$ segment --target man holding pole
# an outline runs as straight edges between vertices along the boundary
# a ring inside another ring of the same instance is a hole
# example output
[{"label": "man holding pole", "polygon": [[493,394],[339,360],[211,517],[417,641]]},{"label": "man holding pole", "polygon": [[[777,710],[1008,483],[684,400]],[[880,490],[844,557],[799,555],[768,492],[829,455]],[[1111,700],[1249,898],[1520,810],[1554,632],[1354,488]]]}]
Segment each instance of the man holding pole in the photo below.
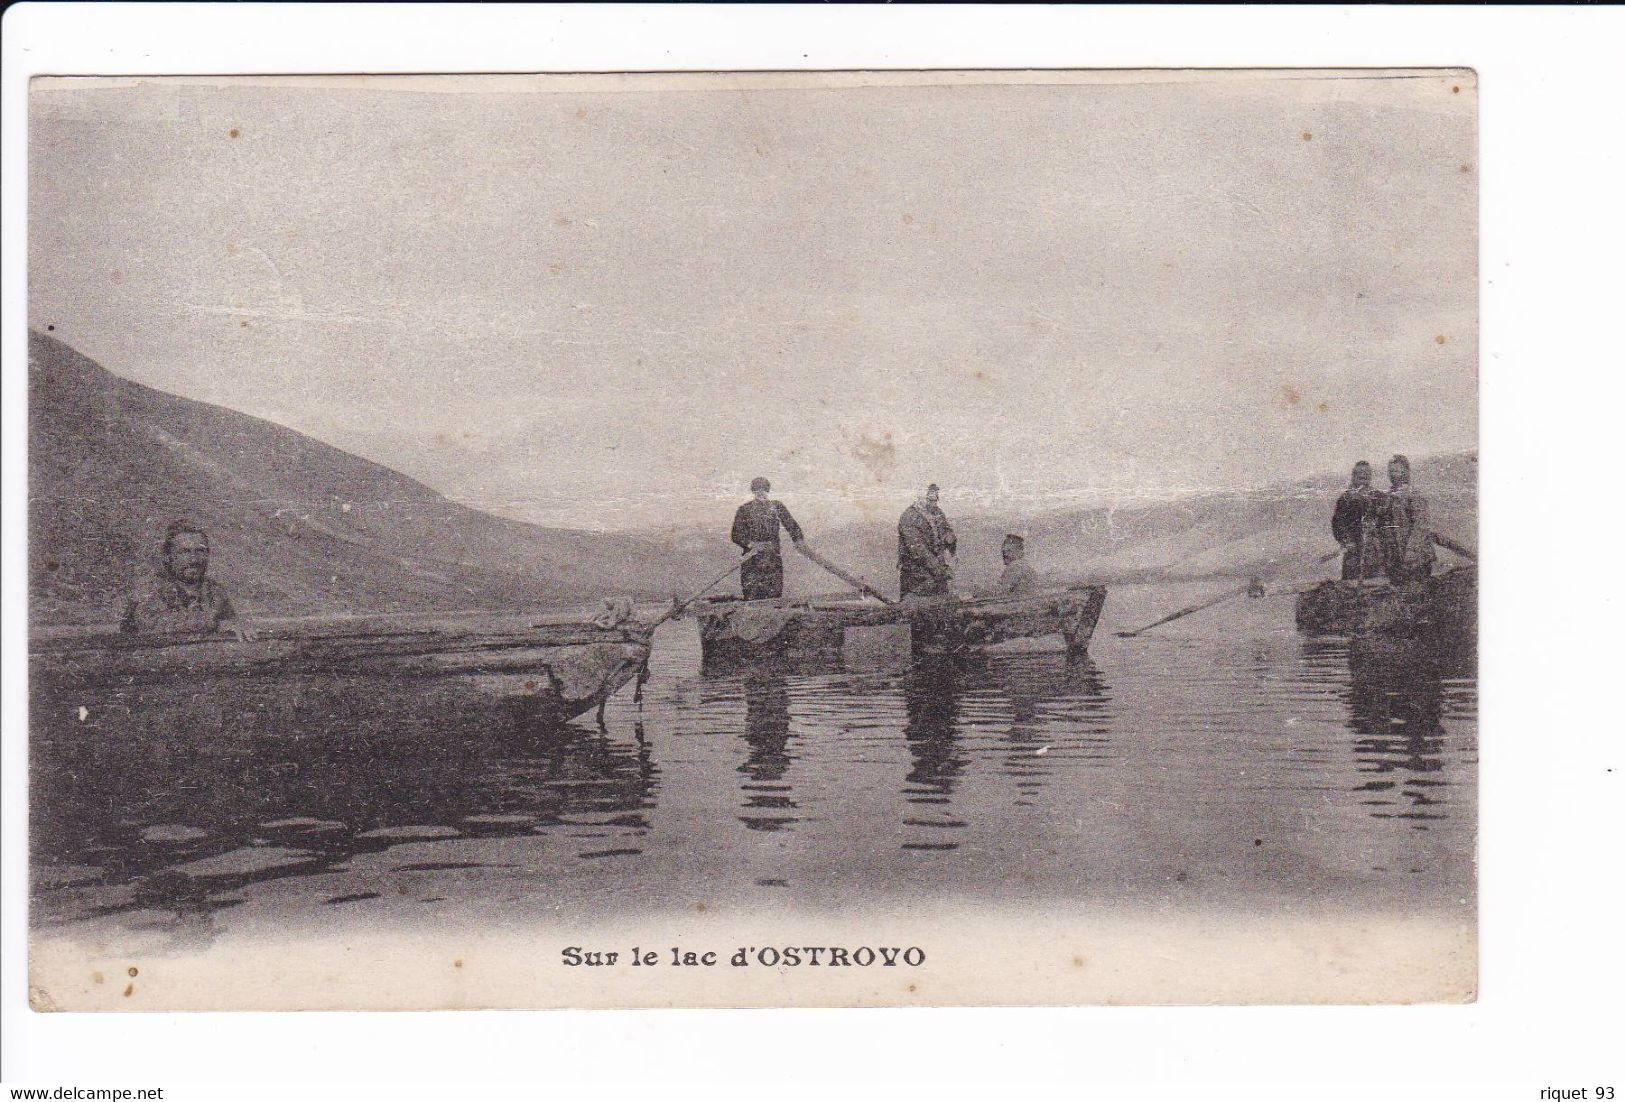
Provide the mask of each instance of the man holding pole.
[{"label": "man holding pole", "polygon": [[769,498],[770,481],[758,476],[751,481],[752,500],[740,506],[736,512],[730,538],[745,554],[756,553],[745,560],[741,569],[742,596],[747,600],[777,599],[783,595],[783,562],[781,554],[780,531],[781,526],[798,548],[804,543],[803,531],[783,504]]},{"label": "man holding pole", "polygon": [[933,482],[921,496],[902,513],[898,525],[898,556],[901,597],[946,595],[951,577],[951,557],[956,549],[956,535],[938,504],[939,487]]}]

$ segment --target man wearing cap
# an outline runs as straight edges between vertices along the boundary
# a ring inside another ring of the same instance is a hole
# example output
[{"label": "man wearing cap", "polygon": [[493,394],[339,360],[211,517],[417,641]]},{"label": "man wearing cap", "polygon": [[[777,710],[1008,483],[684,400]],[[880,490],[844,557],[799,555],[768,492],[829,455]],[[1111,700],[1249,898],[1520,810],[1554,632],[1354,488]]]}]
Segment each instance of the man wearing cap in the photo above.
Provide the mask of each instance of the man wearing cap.
[{"label": "man wearing cap", "polygon": [[1382,576],[1384,565],[1382,547],[1376,533],[1377,522],[1383,506],[1381,493],[1372,487],[1372,471],[1369,462],[1362,460],[1354,465],[1349,486],[1338,498],[1332,520],[1332,535],[1343,548],[1342,578],[1346,580],[1365,579]]},{"label": "man wearing cap", "polygon": [[1433,545],[1433,536],[1426,499],[1412,487],[1410,463],[1405,455],[1396,455],[1389,461],[1387,471],[1391,487],[1384,496],[1381,529],[1389,577],[1394,584],[1403,585],[1426,580],[1431,574],[1436,557]]},{"label": "man wearing cap", "polygon": [[770,481],[759,476],[750,482],[753,499],[738,507],[732,527],[731,540],[745,553],[756,552],[741,568],[742,593],[746,600],[776,599],[783,595],[783,565],[779,532],[781,526],[798,547],[804,540],[803,531],[783,504],[769,498]]},{"label": "man wearing cap", "polygon": [[1038,575],[1024,559],[1024,538],[1018,534],[1010,533],[1004,537],[1001,552],[1005,567],[992,592],[993,596],[1022,596],[1036,591],[1039,587]]},{"label": "man wearing cap", "polygon": [[932,483],[921,496],[902,513],[898,525],[898,560],[901,596],[933,596],[947,593],[951,573],[951,558],[956,550],[956,535],[938,504],[939,487]]}]

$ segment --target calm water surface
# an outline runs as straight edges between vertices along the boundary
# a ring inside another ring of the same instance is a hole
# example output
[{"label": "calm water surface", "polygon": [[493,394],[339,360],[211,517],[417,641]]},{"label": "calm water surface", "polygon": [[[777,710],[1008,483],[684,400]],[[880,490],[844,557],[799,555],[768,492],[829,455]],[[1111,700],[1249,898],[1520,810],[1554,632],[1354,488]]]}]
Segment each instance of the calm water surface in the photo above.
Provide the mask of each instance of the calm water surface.
[{"label": "calm water surface", "polygon": [[1232,602],[1129,641],[1110,635],[1189,602],[1200,590],[1142,586],[1113,591],[1089,658],[1020,654],[951,667],[702,675],[693,623],[663,627],[641,711],[626,690],[612,702],[602,734],[588,716],[561,731],[535,731],[516,710],[445,685],[235,683],[81,702],[35,700],[32,739],[33,924],[38,928],[182,948],[227,932],[340,923],[571,921],[701,906],[906,909],[912,900],[963,899],[1097,907],[1221,907],[1263,914],[1353,908],[1470,918],[1474,895],[1476,691],[1471,662],[1438,663],[1400,647],[1369,652],[1292,631],[1290,595]]}]

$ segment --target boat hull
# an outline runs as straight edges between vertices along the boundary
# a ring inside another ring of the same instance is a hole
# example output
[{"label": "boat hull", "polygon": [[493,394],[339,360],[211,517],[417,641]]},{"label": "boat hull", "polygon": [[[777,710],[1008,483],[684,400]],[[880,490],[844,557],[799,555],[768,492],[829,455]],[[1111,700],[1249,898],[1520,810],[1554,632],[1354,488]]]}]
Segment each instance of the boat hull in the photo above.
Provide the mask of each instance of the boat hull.
[{"label": "boat hull", "polygon": [[960,599],[952,596],[916,599],[889,606],[850,600],[826,602],[713,599],[697,610],[704,663],[708,666],[743,666],[777,663],[836,663],[852,653],[859,640],[892,658],[977,651],[1019,640],[1053,639],[1072,655],[1086,653],[1105,602],[1105,587],[1086,586],[1014,598]]},{"label": "boat hull", "polygon": [[1477,590],[1476,567],[1458,567],[1419,583],[1402,587],[1346,581],[1327,581],[1298,595],[1295,613],[1298,630],[1311,634],[1425,639],[1452,646],[1470,645],[1476,642],[1477,617]]},{"label": "boat hull", "polygon": [[650,651],[649,632],[636,628],[599,629],[586,624],[536,626],[502,625],[459,629],[438,627],[382,633],[350,630],[301,634],[284,631],[244,643],[226,636],[152,637],[97,633],[34,641],[31,647],[31,687],[36,699],[47,706],[58,700],[75,707],[114,697],[133,700],[144,689],[173,685],[209,686],[245,681],[364,686],[382,680],[394,684],[418,682],[513,702],[542,723],[563,723],[599,706],[646,668]]}]

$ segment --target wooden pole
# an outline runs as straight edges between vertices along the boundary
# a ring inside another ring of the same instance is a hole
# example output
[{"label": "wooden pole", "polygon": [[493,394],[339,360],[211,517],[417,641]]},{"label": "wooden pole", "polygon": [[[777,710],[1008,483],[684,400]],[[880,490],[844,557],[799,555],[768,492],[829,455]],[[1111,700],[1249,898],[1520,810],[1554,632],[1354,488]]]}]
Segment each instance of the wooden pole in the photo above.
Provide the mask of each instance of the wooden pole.
[{"label": "wooden pole", "polygon": [[861,578],[846,571],[824,558],[801,543],[795,543],[796,549],[803,555],[841,580],[887,605],[893,605],[897,603]]},{"label": "wooden pole", "polygon": [[[1186,607],[1141,628],[1130,631],[1120,631],[1115,633],[1119,638],[1132,638],[1153,628],[1206,609],[1245,593],[1251,588],[1252,583],[1250,580],[1247,584],[1200,603]],[[1316,566],[1330,561],[1343,553],[1340,549],[1321,556],[1315,560]]]},{"label": "wooden pole", "polygon": [[677,615],[714,587],[741,569],[744,563],[755,557],[759,552],[753,550],[742,556],[740,560],[727,570],[717,576],[687,599],[676,605],[642,630],[650,631]]},{"label": "wooden pole", "polygon": [[1472,562],[1476,562],[1476,554],[1450,538],[1433,533],[1433,542]]}]

